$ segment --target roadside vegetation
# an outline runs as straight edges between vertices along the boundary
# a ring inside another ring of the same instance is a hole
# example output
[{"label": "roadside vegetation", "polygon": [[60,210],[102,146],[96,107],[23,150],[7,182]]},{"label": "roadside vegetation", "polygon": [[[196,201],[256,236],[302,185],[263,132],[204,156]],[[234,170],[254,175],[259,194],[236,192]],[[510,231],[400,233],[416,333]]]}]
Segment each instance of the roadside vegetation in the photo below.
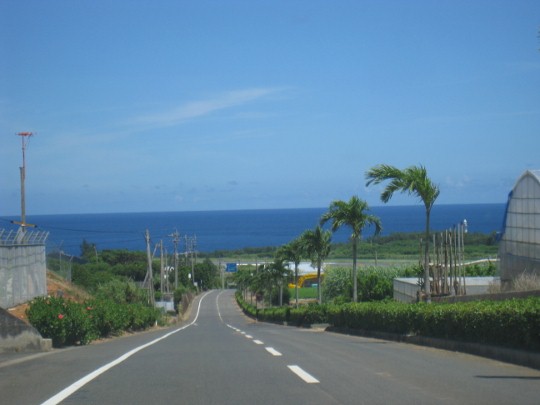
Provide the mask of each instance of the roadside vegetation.
[{"label": "roadside vegetation", "polygon": [[[426,208],[426,233],[401,233],[385,236],[378,236],[384,227],[379,218],[370,214],[367,203],[354,195],[347,201],[333,201],[314,229],[307,230],[283,246],[199,253],[199,259],[183,256],[174,272],[167,270],[174,259],[170,256],[163,261],[151,259],[153,277],[148,284],[148,259],[145,253],[120,250],[97,251],[96,246],[86,241],[81,244],[81,257],[62,262],[62,254],[48,256],[48,268],[62,274],[92,294],[92,298],[78,303],[58,297],[41,298],[33,301],[28,311],[28,319],[44,336],[52,338],[54,345],[85,344],[97,338],[116,335],[126,331],[140,330],[164,321],[164,312],[153,308],[154,300],[173,300],[177,312],[187,305],[185,296],[203,290],[220,287],[224,281],[216,263],[220,261],[252,261],[256,265],[240,266],[235,274],[226,279],[238,288],[237,299],[246,312],[261,319],[299,324],[316,321],[332,323],[340,327],[350,327],[398,329],[404,333],[422,333],[430,328],[418,321],[433,311],[445,318],[447,312],[421,306],[415,307],[392,303],[393,279],[397,277],[416,277],[428,303],[431,297],[428,283],[429,271],[430,211],[440,191],[427,176],[427,170],[421,166],[400,170],[388,165],[379,165],[366,173],[367,185],[389,181],[381,194],[382,202],[388,202],[396,191],[417,196]],[[466,238],[466,260],[494,257],[497,253],[496,235],[468,234]],[[298,284],[298,266],[301,261],[310,261],[317,272],[317,277],[311,288],[299,289]],[[496,269],[492,263],[467,266],[465,275],[495,275]],[[332,232],[345,227],[351,231],[349,243],[332,244]],[[492,314],[504,313],[505,309],[498,309],[493,312],[487,303],[480,312]],[[405,261],[407,265],[378,265],[379,261]],[[374,236],[362,238],[363,230],[373,226]],[[531,301],[522,309],[537,308],[536,301]],[[323,266],[329,261],[339,262],[331,266]],[[331,230],[322,227],[329,222]],[[302,304],[317,302],[318,306]],[[422,237],[427,243],[420,245]],[[146,279],[145,289],[141,288]]]},{"label": "roadside vegetation", "polygon": [[174,280],[175,272],[168,274],[163,294],[159,260],[152,260],[153,276],[152,284],[156,300],[171,299],[174,303],[175,313],[168,313],[152,305],[147,288],[141,288],[147,273],[147,258],[145,252],[135,252],[124,250],[106,250],[98,252],[93,244],[83,240],[80,257],[72,259],[69,263],[58,254],[50,254],[47,258],[47,266],[49,270],[70,280],[84,292],[84,299],[74,299],[64,298],[62,293],[49,297],[41,297],[32,301],[26,311],[28,321],[46,338],[51,338],[55,347],[79,344],[83,345],[97,339],[120,335],[126,332],[140,331],[156,325],[166,325],[172,317],[186,309],[197,290],[189,277],[193,273],[200,289],[210,289],[221,285],[217,268],[209,259],[204,259],[198,263],[182,262],[178,268],[178,282]]},{"label": "roadside vegetation", "polygon": [[[377,260],[395,260],[418,261],[420,252],[419,240],[423,237],[423,233],[396,233],[389,235],[367,237],[358,241],[358,260],[373,262]],[[281,247],[252,247],[248,248],[226,251],[222,250],[198,254],[202,258],[208,258],[214,261],[271,261]],[[477,233],[468,233],[465,242],[466,260],[475,260],[485,258],[494,258],[498,255],[497,237],[496,233],[489,234]],[[353,255],[351,242],[344,243],[332,243],[332,248],[326,260],[330,261],[345,259],[350,261]]]},{"label": "roadside vegetation", "polygon": [[275,307],[263,309],[256,308],[243,298],[242,292],[237,292],[236,297],[239,304],[247,314],[260,320],[298,326],[306,326],[314,324],[326,324],[342,330],[372,331],[405,335],[415,335],[516,348],[534,351],[540,350],[540,297],[532,297],[524,299],[513,299],[502,301],[477,301],[457,304],[427,303],[408,304],[390,301],[358,303],[311,305],[298,308],[284,307]]},{"label": "roadside vegetation", "polygon": [[97,288],[95,297],[80,303],[60,297],[40,297],[33,300],[27,311],[28,320],[40,333],[43,337],[52,339],[53,346],[58,347],[78,344],[85,345],[96,339],[119,335],[127,331],[138,331],[153,326],[164,319],[161,311],[148,305],[146,301],[146,294],[132,283],[117,281],[111,281]]}]

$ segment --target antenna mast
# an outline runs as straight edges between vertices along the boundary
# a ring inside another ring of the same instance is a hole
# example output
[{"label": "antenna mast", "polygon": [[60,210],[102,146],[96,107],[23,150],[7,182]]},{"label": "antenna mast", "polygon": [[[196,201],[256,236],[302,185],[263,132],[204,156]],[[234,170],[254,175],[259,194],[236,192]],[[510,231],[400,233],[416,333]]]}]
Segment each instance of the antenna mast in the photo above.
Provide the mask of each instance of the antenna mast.
[{"label": "antenna mast", "polygon": [[20,167],[21,191],[21,222],[13,221],[13,223],[20,225],[22,232],[26,232],[26,227],[33,227],[36,225],[28,224],[26,222],[25,197],[25,187],[26,167],[25,152],[30,138],[34,134],[31,132],[20,132],[16,134],[21,137],[22,145],[22,167]]}]

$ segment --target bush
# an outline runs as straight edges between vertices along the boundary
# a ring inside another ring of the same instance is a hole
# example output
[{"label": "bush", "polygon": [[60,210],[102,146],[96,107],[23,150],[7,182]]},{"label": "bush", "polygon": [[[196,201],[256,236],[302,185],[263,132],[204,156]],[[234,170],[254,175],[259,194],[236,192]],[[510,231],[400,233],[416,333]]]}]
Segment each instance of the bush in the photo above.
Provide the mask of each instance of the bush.
[{"label": "bush", "polygon": [[32,301],[27,311],[29,321],[43,337],[52,339],[54,347],[78,344],[84,345],[100,337],[106,337],[112,335],[116,335],[128,330],[140,330],[152,326],[161,316],[159,310],[152,308],[140,303],[128,304],[119,304],[109,299],[95,299],[81,304],[61,298],[47,298],[39,297]]},{"label": "bush", "polygon": [[117,335],[128,329],[129,323],[129,316],[127,310],[126,305],[117,304],[112,299],[97,299],[86,302],[87,308],[91,308],[94,325],[100,337],[105,337],[113,335]]},{"label": "bush", "polygon": [[414,276],[417,272],[416,268],[382,267],[368,266],[359,270],[358,275],[358,295],[360,301],[378,301],[392,298],[393,294],[393,279],[397,277],[403,277]]},{"label": "bush", "polygon": [[43,337],[52,339],[53,345],[58,348],[65,345],[82,344],[86,344],[97,337],[97,333],[89,313],[79,304],[59,298],[50,297],[52,298],[38,297],[31,304],[27,311],[29,321],[40,333]]},{"label": "bush", "polygon": [[147,291],[140,288],[132,281],[125,281],[114,279],[98,286],[95,294],[94,294],[97,299],[107,300],[111,300],[118,304],[133,303],[145,303],[147,299]]},{"label": "bush", "polygon": [[[271,304],[276,306],[279,305],[280,289],[279,287],[276,287],[272,289],[271,296]],[[289,289],[287,286],[283,286],[282,290],[283,292],[283,305],[288,305],[290,301],[291,294]]]},{"label": "bush", "polygon": [[[287,322],[292,325],[303,326],[316,323],[328,323],[336,327],[394,333],[405,335],[411,334],[456,340],[540,351],[540,298],[533,297],[525,299],[514,299],[503,301],[479,301],[464,303],[429,303],[410,304],[390,301],[358,303],[350,303],[342,305],[313,305],[297,308],[270,308],[258,311],[259,319],[275,322]],[[257,315],[254,307],[243,301],[241,293],[237,293],[236,297],[243,310],[252,316]]]},{"label": "bush", "polygon": [[351,268],[337,267],[335,268],[328,268],[325,272],[325,276],[322,285],[323,302],[330,302],[341,296],[341,300],[344,300],[352,298],[352,289]]}]

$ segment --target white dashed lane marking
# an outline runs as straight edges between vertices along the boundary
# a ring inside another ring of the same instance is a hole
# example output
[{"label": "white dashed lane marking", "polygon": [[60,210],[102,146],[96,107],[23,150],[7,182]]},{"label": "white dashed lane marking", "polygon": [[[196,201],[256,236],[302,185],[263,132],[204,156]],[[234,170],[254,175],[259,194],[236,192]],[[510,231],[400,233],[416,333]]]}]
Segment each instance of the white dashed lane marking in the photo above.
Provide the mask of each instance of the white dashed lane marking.
[{"label": "white dashed lane marking", "polygon": [[274,356],[282,356],[282,354],[274,349],[275,348],[270,347],[266,347],[265,349]]},{"label": "white dashed lane marking", "polygon": [[296,365],[288,365],[288,368],[299,377],[307,383],[319,383],[319,380],[318,380],[298,366]]},{"label": "white dashed lane marking", "polygon": [[[307,372],[300,367],[296,365],[288,365],[287,367],[295,374],[305,382],[311,384],[321,383],[320,381]],[[253,339],[253,342],[258,345],[263,345],[264,343],[258,339],[254,339],[252,335],[247,334],[246,332],[239,329],[231,325],[227,324],[228,327],[250,339]],[[272,347],[264,347],[268,352],[274,356],[281,356],[283,355]]]}]

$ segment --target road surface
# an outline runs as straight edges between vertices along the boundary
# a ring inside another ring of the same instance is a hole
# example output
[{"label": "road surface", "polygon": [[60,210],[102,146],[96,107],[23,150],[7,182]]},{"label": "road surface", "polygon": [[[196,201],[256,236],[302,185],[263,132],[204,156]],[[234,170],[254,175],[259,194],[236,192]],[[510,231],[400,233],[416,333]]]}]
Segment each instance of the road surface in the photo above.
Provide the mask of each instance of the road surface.
[{"label": "road surface", "polygon": [[257,404],[435,404],[540,404],[540,371],[469,355],[387,341],[256,322],[244,316],[235,303],[232,290],[216,291],[201,296],[194,304],[189,321],[174,328],[137,334],[104,342],[29,356],[0,356],[0,404]]}]

